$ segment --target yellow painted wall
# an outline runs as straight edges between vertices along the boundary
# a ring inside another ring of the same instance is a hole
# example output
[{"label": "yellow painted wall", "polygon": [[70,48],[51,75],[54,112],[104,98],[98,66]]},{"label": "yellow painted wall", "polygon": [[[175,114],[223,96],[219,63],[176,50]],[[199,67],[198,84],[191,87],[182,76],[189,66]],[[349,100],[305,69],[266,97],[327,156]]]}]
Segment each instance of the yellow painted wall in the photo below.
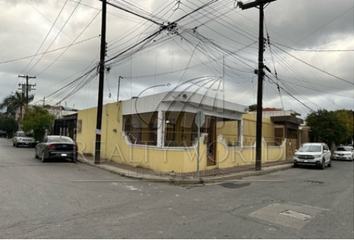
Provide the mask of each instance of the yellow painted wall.
[{"label": "yellow painted wall", "polygon": [[95,139],[96,119],[95,115],[96,117],[97,112],[96,108],[89,108],[91,109],[81,110],[78,113],[78,126],[80,121],[81,123],[81,127],[77,127],[77,134],[76,139],[78,146],[79,150],[83,152],[84,153],[88,153],[93,154],[93,153],[95,149]]},{"label": "yellow painted wall", "polygon": [[[255,148],[250,146],[238,147],[228,147],[223,139],[219,137],[217,146],[218,152],[217,150],[218,157],[217,155],[218,164],[217,164],[219,168],[227,168],[237,166],[242,166],[247,165],[254,164],[255,160]],[[282,160],[285,160],[286,154],[286,149],[285,140],[280,147],[275,147],[267,146],[266,142],[262,140],[262,163],[271,162]]]},{"label": "yellow painted wall", "polygon": [[233,146],[240,145],[240,144],[238,141],[238,134],[239,136],[238,129],[238,121],[228,121],[226,122],[218,122],[217,125],[217,135],[221,134],[224,138],[229,146]]},{"label": "yellow painted wall", "polygon": [[[242,119],[243,117],[243,134],[244,138],[243,145],[246,146],[252,146],[255,144],[256,132],[256,114],[243,114]],[[218,122],[217,129],[217,134],[221,134],[229,145],[236,145],[235,143],[239,140],[237,139],[238,131],[238,121],[228,121],[226,122]],[[270,118],[262,118],[262,134],[263,138],[267,141],[269,145],[275,145],[272,143],[274,140],[274,126],[275,126],[272,122]]]},{"label": "yellow painted wall", "polygon": [[[243,132],[244,140],[243,145],[246,146],[251,146],[255,144],[256,134],[256,114],[244,114],[243,117]],[[275,126],[272,122],[270,118],[262,118],[262,135],[263,137],[267,142],[274,141],[274,126]]]},{"label": "yellow painted wall", "polygon": [[[169,172],[173,171],[179,173],[195,172],[197,165],[197,151],[196,146],[188,147],[161,147],[133,144],[129,143],[122,131],[121,101],[118,104],[114,103],[103,106],[102,122],[101,149],[101,159],[108,161],[113,161],[139,167],[144,167],[159,172]],[[219,137],[217,143],[217,164],[211,167],[207,167],[206,146],[202,140],[200,143],[200,152],[201,158],[199,166],[200,171],[206,170],[212,168],[225,168],[244,165],[253,164],[255,157],[255,150],[254,146],[234,147],[228,147],[225,139]],[[96,115],[96,108],[78,111],[78,121],[81,125],[81,131],[77,131],[77,141],[79,149],[82,153],[94,155],[95,143]],[[275,147],[268,147],[263,142],[262,153],[262,162],[270,161],[285,160],[285,146]],[[255,115],[247,114],[243,116],[244,123],[244,135],[255,137]],[[266,137],[274,136],[274,130],[271,129],[272,124],[270,120],[264,118],[263,125],[263,131]],[[233,122],[226,122],[222,127],[218,129],[218,133],[231,131],[231,128],[234,128]],[[238,130],[233,129],[233,133]]]}]

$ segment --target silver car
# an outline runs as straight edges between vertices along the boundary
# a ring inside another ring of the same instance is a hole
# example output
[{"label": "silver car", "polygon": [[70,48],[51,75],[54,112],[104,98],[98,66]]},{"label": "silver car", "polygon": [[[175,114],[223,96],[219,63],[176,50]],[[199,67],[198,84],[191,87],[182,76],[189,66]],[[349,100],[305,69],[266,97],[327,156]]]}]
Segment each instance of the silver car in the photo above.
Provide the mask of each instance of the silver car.
[{"label": "silver car", "polygon": [[35,145],[35,139],[33,138],[31,134],[26,133],[23,131],[17,131],[14,136],[13,139],[13,145],[14,147],[25,146],[34,147]]},{"label": "silver car", "polygon": [[306,143],[301,145],[299,149],[295,151],[293,162],[295,168],[299,165],[311,165],[320,167],[321,169],[325,169],[326,166],[331,167],[331,152],[328,147],[325,143]]},{"label": "silver car", "polygon": [[331,157],[334,160],[345,160],[354,161],[354,150],[352,146],[338,146],[333,153]]}]

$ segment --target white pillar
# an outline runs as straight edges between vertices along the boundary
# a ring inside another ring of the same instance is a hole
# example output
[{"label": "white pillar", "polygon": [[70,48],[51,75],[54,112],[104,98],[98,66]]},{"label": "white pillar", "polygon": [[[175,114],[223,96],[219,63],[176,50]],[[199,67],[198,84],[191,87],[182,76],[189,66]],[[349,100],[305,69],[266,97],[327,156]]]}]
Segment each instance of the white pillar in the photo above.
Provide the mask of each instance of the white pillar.
[{"label": "white pillar", "polygon": [[159,109],[158,112],[158,117],[157,140],[157,146],[161,147],[164,146],[164,135],[165,123],[165,119],[164,112]]},{"label": "white pillar", "polygon": [[244,130],[243,124],[243,120],[241,115],[241,120],[238,121],[238,142],[240,143],[240,147],[243,147],[243,132],[244,134],[243,128]]}]

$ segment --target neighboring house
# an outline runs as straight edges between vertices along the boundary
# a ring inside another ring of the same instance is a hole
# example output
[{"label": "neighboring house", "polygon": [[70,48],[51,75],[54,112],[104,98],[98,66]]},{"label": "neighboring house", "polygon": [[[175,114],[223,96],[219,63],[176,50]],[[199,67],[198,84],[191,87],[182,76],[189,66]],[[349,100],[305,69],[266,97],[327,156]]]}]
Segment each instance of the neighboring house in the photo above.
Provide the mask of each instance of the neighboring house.
[{"label": "neighboring house", "polygon": [[44,108],[46,108],[50,114],[51,114],[56,117],[55,118],[53,129],[51,134],[58,135],[67,136],[75,140],[76,138],[77,116],[77,109],[74,109],[61,106],[57,106],[45,105]]},{"label": "neighboring house", "polygon": [[77,116],[77,113],[70,113],[72,114],[64,115],[60,118],[55,119],[54,124],[53,131],[52,129],[52,134],[57,135],[66,136],[71,138],[76,141]]},{"label": "neighboring house", "polygon": [[[302,115],[292,110],[286,110],[279,108],[272,108],[266,107],[268,108],[263,108],[262,113],[262,117],[264,118],[268,118],[276,116],[298,116]],[[250,114],[256,114],[257,112],[255,109],[254,111],[250,111]]]},{"label": "neighboring house", "polygon": [[[274,108],[264,108],[262,114],[263,118],[270,118],[275,125],[275,140],[279,143],[283,141],[283,139],[287,139],[286,149],[287,155],[287,159],[292,158],[295,151],[302,143],[309,141],[308,136],[308,128],[303,127],[304,120],[297,117],[302,115],[292,110],[286,110]],[[257,111],[252,111],[253,115]]]},{"label": "neighboring house", "polygon": [[77,109],[73,109],[62,106],[56,105],[58,106],[46,105],[45,104],[44,108],[48,110],[48,111],[51,115],[55,116],[56,120],[57,119],[63,118],[62,117],[67,115],[76,114],[78,110]]},{"label": "neighboring house", "polygon": [[[78,110],[76,109],[67,108],[62,106],[58,106],[46,105],[42,107],[46,109],[47,109],[50,114],[54,116],[55,116],[56,119],[62,118],[62,117],[67,115],[76,114]],[[22,112],[22,117],[20,117],[20,108],[18,108],[15,113],[15,120],[17,121],[22,118],[23,118],[24,114],[25,114],[25,110],[23,107]],[[33,105],[28,105],[29,108],[32,108]]]},{"label": "neighboring house", "polygon": [[[200,128],[199,151],[200,160],[199,167],[200,171],[218,168],[225,168],[243,165],[255,164],[255,115],[246,113],[247,107],[242,105],[225,101],[217,98],[189,92],[172,92],[157,94],[104,105],[102,112],[102,129],[96,130],[96,118],[97,108],[92,108],[78,111],[77,120],[77,131],[76,140],[82,153],[94,155],[96,132],[101,132],[101,159],[141,167],[145,167],[155,171],[168,172],[195,172],[198,158],[198,127],[195,119],[198,112],[203,112],[203,123]],[[285,140],[277,145],[268,146],[267,141],[274,142],[274,125],[269,118],[263,120],[263,136],[267,136],[262,142],[262,162],[285,160]]]},{"label": "neighboring house", "polygon": [[298,135],[299,142],[299,146],[303,143],[310,142],[314,142],[314,139],[311,139],[310,135],[311,129],[306,125],[306,121],[305,121],[300,125],[299,130],[299,137]]}]

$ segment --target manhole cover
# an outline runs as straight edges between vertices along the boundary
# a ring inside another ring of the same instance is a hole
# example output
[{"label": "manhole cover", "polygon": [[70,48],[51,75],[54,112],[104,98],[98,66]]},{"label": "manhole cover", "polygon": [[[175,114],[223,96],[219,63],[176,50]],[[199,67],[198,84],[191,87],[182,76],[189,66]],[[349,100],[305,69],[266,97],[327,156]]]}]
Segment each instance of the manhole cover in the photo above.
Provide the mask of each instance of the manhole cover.
[{"label": "manhole cover", "polygon": [[220,186],[231,189],[235,189],[245,187],[250,185],[252,183],[239,183],[239,184],[231,182],[226,182],[221,184],[220,185]]},{"label": "manhole cover", "polygon": [[307,214],[302,213],[291,210],[288,210],[281,212],[278,214],[290,217],[304,221],[311,219],[311,216]]},{"label": "manhole cover", "polygon": [[300,229],[310,222],[315,218],[317,214],[321,213],[324,209],[316,207],[308,206],[299,204],[283,203],[274,203],[259,209],[249,214],[249,216],[264,220],[273,223],[297,229]]}]

